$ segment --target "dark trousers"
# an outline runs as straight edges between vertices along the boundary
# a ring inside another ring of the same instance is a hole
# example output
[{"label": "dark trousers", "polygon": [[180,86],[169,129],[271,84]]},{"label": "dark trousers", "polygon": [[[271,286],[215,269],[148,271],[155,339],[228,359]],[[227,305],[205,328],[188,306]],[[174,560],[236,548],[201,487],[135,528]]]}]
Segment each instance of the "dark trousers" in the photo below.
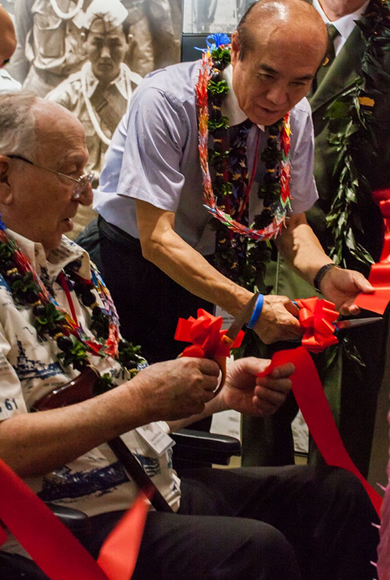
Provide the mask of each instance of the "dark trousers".
[{"label": "dark trousers", "polygon": [[142,346],[142,351],[150,363],[176,358],[188,344],[176,341],[174,335],[179,317],[186,318],[196,316],[199,307],[213,313],[213,305],[193,295],[175,282],[149,261],[143,258],[139,241],[99,219],[100,239],[100,254],[102,275],[113,297],[121,323],[121,333],[126,339]]},{"label": "dark trousers", "polygon": [[[378,520],[366,493],[357,478],[338,468],[285,466],[278,468],[245,468],[233,470],[190,470],[182,476],[183,497],[179,514],[151,512],[148,517],[139,557],[133,580],[371,580],[376,577],[374,568],[370,561],[375,561],[378,530],[371,525]],[[117,521],[120,514],[109,514],[93,518],[96,530],[87,547],[96,556],[104,538]]]}]

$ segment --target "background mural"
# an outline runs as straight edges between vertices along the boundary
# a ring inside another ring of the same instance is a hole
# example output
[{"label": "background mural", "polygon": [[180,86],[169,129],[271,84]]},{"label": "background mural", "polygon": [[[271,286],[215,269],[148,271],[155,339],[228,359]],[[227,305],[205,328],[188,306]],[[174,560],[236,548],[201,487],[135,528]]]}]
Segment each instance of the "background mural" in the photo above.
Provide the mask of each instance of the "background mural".
[{"label": "background mural", "polygon": [[[14,19],[18,45],[6,71],[25,88],[43,97],[61,104],[76,114],[85,128],[90,159],[87,171],[94,171],[96,187],[104,161],[104,156],[114,131],[126,109],[132,94],[145,75],[158,68],[181,61],[181,39],[191,48],[195,46],[204,47],[207,34],[211,32],[232,32],[250,2],[245,0],[164,0],[2,0],[2,4]],[[79,214],[71,237],[75,237],[95,215],[90,208],[80,207]],[[188,58],[198,58],[201,53],[193,51]]]},{"label": "background mural", "polygon": [[228,33],[234,31],[238,22],[246,10],[255,0],[183,0],[183,33],[190,33],[194,34],[216,32],[222,33],[223,32]]}]

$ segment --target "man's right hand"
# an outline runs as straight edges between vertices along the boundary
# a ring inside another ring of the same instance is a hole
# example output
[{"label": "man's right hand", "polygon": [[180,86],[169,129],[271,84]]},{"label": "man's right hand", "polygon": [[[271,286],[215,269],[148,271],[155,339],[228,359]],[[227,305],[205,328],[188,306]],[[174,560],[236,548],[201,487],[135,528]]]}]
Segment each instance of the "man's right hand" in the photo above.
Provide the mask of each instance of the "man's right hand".
[{"label": "man's right hand", "polygon": [[264,297],[264,301],[261,314],[254,328],[255,331],[263,342],[267,344],[282,340],[297,340],[303,335],[304,331],[298,320],[299,310],[297,306],[286,296],[281,296],[269,295]]},{"label": "man's right hand", "polygon": [[213,391],[218,387],[220,370],[217,362],[207,359],[183,357],[174,360],[154,364],[144,369],[133,379],[127,383],[129,393],[133,398],[135,404],[140,404],[147,420],[145,423],[159,420],[172,421],[189,417],[195,414],[203,412],[206,403],[214,397]]}]

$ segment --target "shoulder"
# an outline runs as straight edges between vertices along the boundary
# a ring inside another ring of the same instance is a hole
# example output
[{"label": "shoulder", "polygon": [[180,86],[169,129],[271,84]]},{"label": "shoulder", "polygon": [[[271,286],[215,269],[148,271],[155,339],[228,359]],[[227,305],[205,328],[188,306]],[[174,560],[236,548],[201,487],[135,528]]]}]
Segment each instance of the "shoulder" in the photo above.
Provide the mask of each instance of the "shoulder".
[{"label": "shoulder", "polygon": [[75,95],[79,95],[81,92],[81,71],[71,74],[68,78],[63,81],[45,97],[48,100],[55,102],[61,103],[62,100],[68,97]]},{"label": "shoulder", "polygon": [[311,118],[311,108],[308,99],[305,97],[300,101],[292,108],[290,113],[291,125],[297,125],[298,127],[302,125],[306,125],[307,121]]},{"label": "shoulder", "polygon": [[200,67],[200,60],[193,62],[176,64],[150,73],[141,83],[135,92],[132,101],[132,106],[139,106],[145,99],[148,101],[155,99],[157,94],[163,97],[177,107],[184,106],[188,103],[194,106],[195,102],[195,89]]}]

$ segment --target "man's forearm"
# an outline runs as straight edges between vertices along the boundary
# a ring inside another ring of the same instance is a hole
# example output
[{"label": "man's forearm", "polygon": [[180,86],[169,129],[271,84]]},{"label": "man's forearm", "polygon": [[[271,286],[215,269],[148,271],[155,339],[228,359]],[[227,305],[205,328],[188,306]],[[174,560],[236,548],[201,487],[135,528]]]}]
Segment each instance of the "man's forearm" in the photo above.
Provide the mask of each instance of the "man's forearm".
[{"label": "man's forearm", "polygon": [[137,202],[137,215],[142,249],[144,257],[153,263],[172,279],[193,294],[201,298],[219,306],[234,316],[238,314],[251,297],[252,293],[231,281],[220,273],[198,252],[174,232],[174,214],[162,211],[144,202]]},{"label": "man's forearm", "polygon": [[138,405],[136,395],[132,395],[131,400],[126,385],[95,398],[63,408],[33,413],[21,414],[0,423],[0,457],[21,477],[42,475],[77,458],[97,446],[125,432],[148,422],[149,418],[143,412],[142,406]]},{"label": "man's forearm", "polygon": [[289,266],[294,271],[312,285],[316,275],[321,267],[332,261],[325,253],[311,227],[308,225],[304,213],[291,217],[287,227],[277,239],[276,244],[279,250]]}]

